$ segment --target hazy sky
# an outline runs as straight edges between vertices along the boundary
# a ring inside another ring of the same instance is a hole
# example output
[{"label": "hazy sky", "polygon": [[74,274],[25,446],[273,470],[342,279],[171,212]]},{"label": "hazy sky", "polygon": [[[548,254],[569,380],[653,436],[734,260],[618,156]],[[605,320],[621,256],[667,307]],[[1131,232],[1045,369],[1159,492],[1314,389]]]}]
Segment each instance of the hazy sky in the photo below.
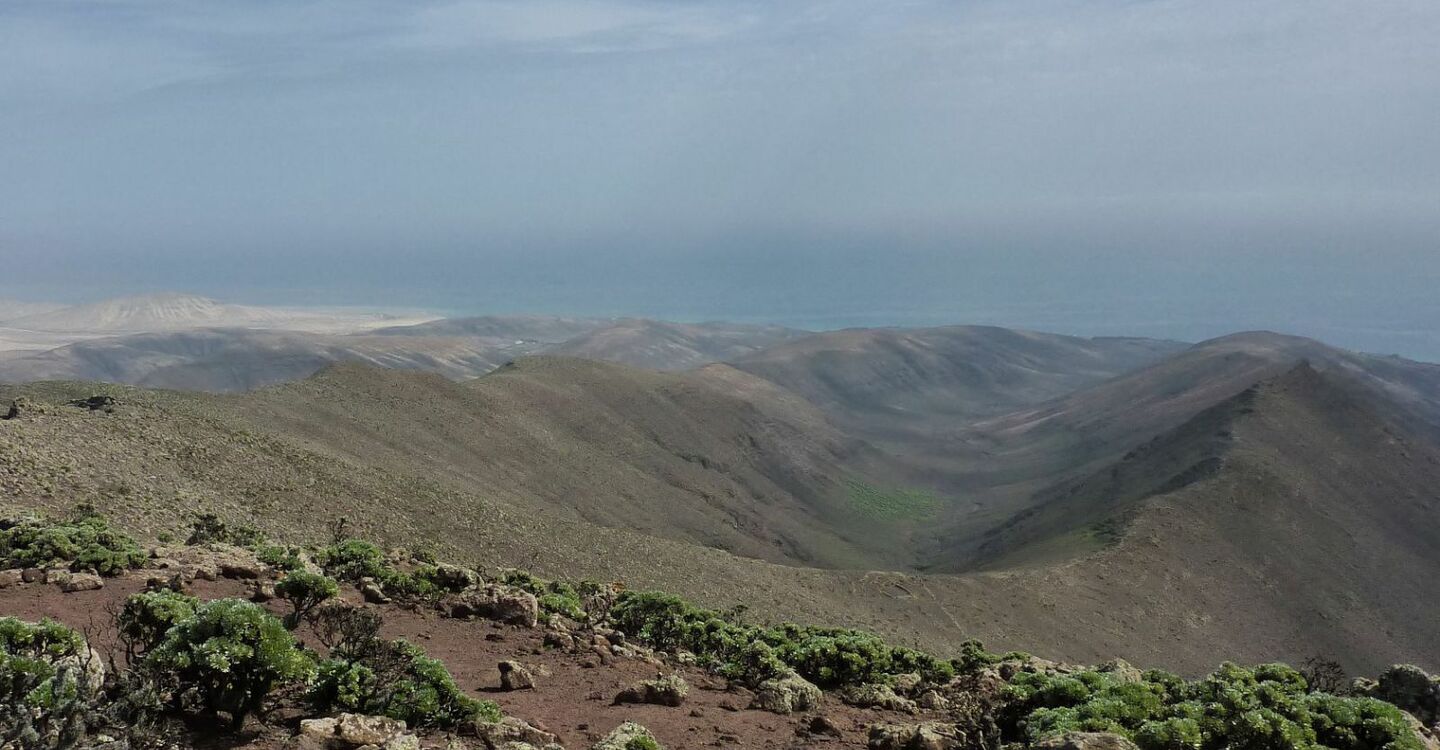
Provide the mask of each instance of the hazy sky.
[{"label": "hazy sky", "polygon": [[803,324],[997,322],[1085,333],[1129,332],[1197,338],[1238,328],[1269,327],[1319,335],[1345,345],[1440,359],[1440,3],[1435,0],[999,0],[451,0],[102,0],[0,0],[0,296],[74,299],[175,288],[248,301],[423,305],[458,311],[542,310],[767,319]]}]

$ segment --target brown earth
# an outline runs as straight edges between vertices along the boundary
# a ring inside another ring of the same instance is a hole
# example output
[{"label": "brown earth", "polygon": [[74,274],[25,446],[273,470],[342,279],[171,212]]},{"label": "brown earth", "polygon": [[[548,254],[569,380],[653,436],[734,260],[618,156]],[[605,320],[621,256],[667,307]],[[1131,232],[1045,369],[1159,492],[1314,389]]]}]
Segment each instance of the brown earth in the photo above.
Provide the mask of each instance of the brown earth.
[{"label": "brown earth", "polygon": [[[474,697],[495,701],[506,714],[558,735],[564,746],[583,749],[626,720],[643,724],[670,750],[723,746],[742,748],[865,748],[868,726],[881,721],[912,723],[925,720],[944,720],[945,712],[925,711],[915,714],[853,707],[828,694],[819,710],[786,716],[748,708],[751,694],[697,668],[671,664],[659,665],[635,658],[609,657],[603,661],[590,651],[568,653],[544,647],[543,629],[517,627],[484,620],[460,620],[441,617],[435,611],[363,603],[354,588],[346,586],[343,595],[349,603],[378,611],[384,617],[383,637],[407,639],[444,663],[461,687]],[[121,659],[111,621],[126,597],[143,589],[148,572],[138,571],[108,581],[102,590],[64,594],[54,585],[26,584],[0,590],[0,614],[32,621],[48,617],[86,632],[93,646]],[[658,673],[680,675],[692,689],[681,707],[612,703],[615,694],[636,682],[655,678]],[[250,720],[239,746],[227,739],[227,747],[278,748],[297,730],[297,715]],[[222,579],[195,581],[187,592],[199,598],[249,597],[249,583]],[[520,661],[536,674],[535,690],[502,691],[497,664],[509,660]],[[840,737],[811,734],[805,729],[816,715],[824,715],[843,731]],[[296,631],[302,642],[323,653],[323,648],[303,626]],[[281,601],[265,605],[278,616],[289,610]],[[443,745],[443,736],[431,734],[426,743]],[[195,746],[207,746],[202,734]]]}]

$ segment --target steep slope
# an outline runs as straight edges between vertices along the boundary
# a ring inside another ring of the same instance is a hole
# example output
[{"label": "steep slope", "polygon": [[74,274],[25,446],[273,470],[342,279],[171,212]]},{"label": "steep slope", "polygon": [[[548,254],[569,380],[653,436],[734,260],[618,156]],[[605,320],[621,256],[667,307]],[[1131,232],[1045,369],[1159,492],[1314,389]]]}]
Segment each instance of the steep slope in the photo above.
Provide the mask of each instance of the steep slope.
[{"label": "steep slope", "polygon": [[[134,412],[156,419],[144,430],[201,442],[207,431],[190,422],[216,420],[227,431],[264,435],[294,447],[458,492],[503,503],[519,511],[640,529],[757,558],[829,566],[907,564],[905,549],[848,508],[842,479],[864,469],[870,454],[863,445],[842,438],[800,403],[778,404],[764,411],[707,381],[579,360],[544,358],[523,361],[466,385],[432,375],[403,374],[350,365],[334,367],[309,380],[227,399],[125,390],[124,400],[137,402],[112,418],[77,423],[88,428],[114,428],[122,434],[94,433],[89,448],[121,467],[135,464],[123,451]],[[253,477],[199,476],[196,492],[214,493],[233,482],[250,488],[267,473],[259,470]],[[37,440],[74,457],[88,440],[55,432]],[[358,514],[338,488],[330,496],[303,498],[314,523],[315,503]],[[74,422],[69,410],[42,416],[37,425]],[[210,434],[214,452],[226,451],[227,434]],[[298,501],[289,492],[270,496],[284,504]]]},{"label": "steep slope", "polygon": [[[1204,642],[1225,632],[1244,633],[1251,643],[1244,654],[1252,658],[1268,653],[1333,654],[1356,666],[1370,666],[1398,653],[1423,653],[1439,640],[1440,540],[1432,531],[1440,506],[1440,452],[1434,443],[1384,416],[1391,407],[1352,381],[1302,365],[1228,399],[1114,465],[1050,496],[1037,509],[1018,518],[995,540],[1017,560],[1036,565],[1065,547],[1078,552],[1075,536],[1101,525],[1117,543],[1098,555],[1052,569],[1075,590],[1058,600],[1076,605],[1098,595],[1120,610],[1144,607],[1151,624],[1163,633]],[[1021,580],[1049,577],[1039,572],[1022,575]]]},{"label": "steep slope", "polygon": [[1107,460],[1241,392],[1261,380],[1277,376],[1304,362],[1341,376],[1396,403],[1417,430],[1440,432],[1440,365],[1347,352],[1310,339],[1256,331],[1205,341],[1182,353],[1126,375],[1060,397],[1044,404],[973,424],[960,435],[959,441],[986,452],[1010,473],[1041,475],[1059,466],[1082,466],[1094,460]]},{"label": "steep slope", "polygon": [[[1333,375],[1299,370],[1225,401],[1122,462],[1045,497],[1054,518],[1016,522],[1003,569],[960,575],[913,575],[782,566],[725,552],[816,546],[861,549],[863,540],[822,538],[827,500],[806,497],[802,486],[841,462],[864,461],[864,446],[832,445],[807,433],[826,422],[797,399],[750,406],[738,394],[760,397],[775,387],[722,367],[695,377],[631,371],[614,365],[544,358],[524,361],[468,386],[435,377],[342,365],[308,381],[240,396],[182,394],[92,385],[44,384],[0,389],[0,399],[22,393],[49,405],[0,422],[0,488],[7,508],[62,507],[87,499],[142,534],[178,527],[199,508],[258,523],[285,539],[323,539],[328,520],[346,515],[358,532],[393,543],[439,543],[460,559],[528,567],[544,573],[626,579],[633,587],[659,586],[719,607],[744,602],[758,618],[784,617],[865,627],[948,654],[965,638],[1082,662],[1114,657],[1194,672],[1225,658],[1253,662],[1326,653],[1363,672],[1400,660],[1435,668],[1432,646],[1440,637],[1440,558],[1431,528],[1440,504],[1440,451],[1423,436],[1387,416],[1391,403]],[[1063,519],[1108,526],[1103,545],[1050,546],[1048,555],[1024,555],[1074,531]],[[58,404],[105,390],[121,399],[113,414]],[[766,502],[738,505],[748,492]]]},{"label": "steep slope", "polygon": [[806,336],[807,332],[776,326],[757,326],[714,322],[694,324],[684,324],[642,319],[628,319],[581,335],[550,350],[552,354],[610,361],[657,370],[684,370],[715,362],[740,358],[781,342]]},{"label": "steep slope", "polygon": [[1040,402],[1150,364],[1185,348],[1180,342],[1119,338],[1088,339],[992,327],[955,326],[923,329],[851,329],[808,336],[734,360],[732,365],[798,393],[844,422],[868,433],[906,435],[951,428],[959,421],[993,414]]},{"label": "steep slope", "polygon": [[408,336],[478,337],[484,339],[504,339],[557,344],[612,324],[614,320],[598,318],[577,318],[537,315],[506,315],[448,318],[411,325],[386,327],[370,332],[375,335]]}]

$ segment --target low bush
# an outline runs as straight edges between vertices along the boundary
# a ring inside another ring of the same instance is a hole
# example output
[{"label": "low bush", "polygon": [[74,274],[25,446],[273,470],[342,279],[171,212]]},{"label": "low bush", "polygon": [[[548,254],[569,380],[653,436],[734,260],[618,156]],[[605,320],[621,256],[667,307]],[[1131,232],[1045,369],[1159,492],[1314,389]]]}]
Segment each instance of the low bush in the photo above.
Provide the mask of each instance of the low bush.
[{"label": "low bush", "polygon": [[1031,742],[1075,731],[1109,731],[1133,739],[1144,750],[1291,750],[1323,747],[1338,750],[1420,750],[1421,746],[1402,713],[1392,705],[1374,699],[1341,697],[1311,691],[1302,673],[1279,663],[1247,669],[1226,663],[1205,679],[1191,682],[1159,671],[1147,672],[1139,682],[1128,682],[1110,673],[1087,671],[1069,675],[1030,673],[1017,674],[1007,690],[1008,703],[1002,720],[1011,738]]},{"label": "low bush", "polygon": [[47,521],[36,519],[25,519],[7,522],[0,530],[0,558],[7,567],[41,567],[65,564],[73,570],[91,570],[102,575],[111,576],[142,565],[146,555],[131,537],[109,526],[103,518],[95,515],[84,515],[66,521]]},{"label": "low bush", "polygon": [[79,633],[52,621],[30,623],[4,616],[0,621],[0,745],[28,748],[72,746],[85,736],[87,713],[100,688],[89,676],[89,651]]},{"label": "low bush", "polygon": [[387,716],[404,721],[410,726],[449,728],[474,720],[493,722],[501,719],[499,708],[493,702],[474,699],[462,692],[441,662],[427,656],[420,648],[403,640],[378,641],[337,649],[335,657],[322,663],[310,692],[310,701],[321,711],[342,711]]},{"label": "low bush", "polygon": [[583,621],[587,619],[587,613],[580,592],[568,583],[561,581],[540,579],[524,571],[510,570],[503,573],[500,579],[502,583],[522,589],[536,596],[540,607],[543,612],[562,615],[576,621]]},{"label": "low bush", "polygon": [[928,680],[946,680],[955,673],[952,664],[915,650],[889,645],[873,634],[848,629],[808,627],[789,624],[768,628],[739,625],[710,610],[695,607],[677,596],[652,592],[622,593],[609,615],[615,628],[657,649],[671,651],[683,649],[693,652],[705,663],[730,677],[756,683],[773,676],[782,665],[823,687],[879,682],[896,673],[918,672]]},{"label": "low bush", "polygon": [[408,599],[428,598],[440,595],[443,591],[423,571],[417,575],[408,574],[399,570],[390,564],[382,550],[375,545],[362,540],[348,539],[336,544],[325,547],[316,554],[316,562],[331,576],[342,581],[356,583],[365,578],[371,578],[390,596]]},{"label": "low bush", "polygon": [[134,661],[157,646],[173,626],[193,616],[199,603],[196,598],[169,590],[139,592],[128,597],[117,617],[117,627],[129,661]]},{"label": "low bush", "polygon": [[257,560],[277,570],[288,572],[302,570],[305,564],[299,555],[299,549],[273,544],[262,544],[254,549]]},{"label": "low bush", "polygon": [[252,525],[230,525],[214,513],[206,513],[198,516],[191,526],[191,532],[186,541],[186,545],[197,545],[215,543],[228,544],[248,548],[258,548],[266,543],[266,536]]},{"label": "low bush", "polygon": [[276,595],[290,603],[293,611],[283,620],[286,627],[292,630],[313,610],[322,603],[333,598],[339,594],[338,584],[332,579],[320,574],[310,573],[302,570],[292,572],[276,584],[275,589]]},{"label": "low bush", "polygon": [[192,616],[176,624],[144,659],[143,665],[156,674],[167,676],[176,697],[192,693],[207,714],[228,713],[234,729],[241,727],[246,716],[258,709],[270,691],[282,683],[308,679],[314,672],[314,659],[299,646],[283,624],[258,605],[235,599],[219,599],[201,605]]}]

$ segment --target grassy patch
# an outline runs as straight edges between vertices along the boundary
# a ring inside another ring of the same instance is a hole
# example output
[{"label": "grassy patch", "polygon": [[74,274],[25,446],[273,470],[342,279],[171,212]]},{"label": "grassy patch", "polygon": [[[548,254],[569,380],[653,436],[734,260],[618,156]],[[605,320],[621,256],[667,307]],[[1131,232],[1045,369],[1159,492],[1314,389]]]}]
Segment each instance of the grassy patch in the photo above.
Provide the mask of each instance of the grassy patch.
[{"label": "grassy patch", "polygon": [[916,520],[931,517],[939,508],[939,499],[930,491],[904,488],[885,488],[877,487],[856,479],[847,479],[845,482],[852,508],[867,517],[886,520]]}]

